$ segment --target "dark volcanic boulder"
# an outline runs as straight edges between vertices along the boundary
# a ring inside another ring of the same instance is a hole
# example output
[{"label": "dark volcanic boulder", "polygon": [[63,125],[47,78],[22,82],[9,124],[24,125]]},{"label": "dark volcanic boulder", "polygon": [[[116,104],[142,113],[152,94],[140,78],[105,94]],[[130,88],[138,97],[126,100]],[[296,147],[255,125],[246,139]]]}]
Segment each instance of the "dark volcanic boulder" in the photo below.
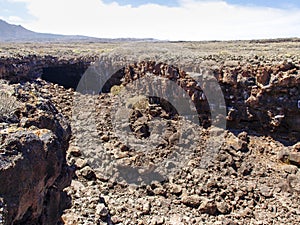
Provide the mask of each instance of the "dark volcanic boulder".
[{"label": "dark volcanic boulder", "polygon": [[0,118],[0,200],[0,220],[5,224],[55,224],[59,221],[62,210],[68,207],[70,200],[63,189],[70,184],[72,175],[72,169],[67,166],[65,154],[70,136],[71,132],[70,127],[64,117],[58,113],[50,101],[33,91],[37,89],[37,85],[28,83],[24,85],[15,85],[13,89],[10,86],[2,85],[1,90],[5,88],[9,91],[7,95],[2,95],[1,104],[5,104],[6,110],[2,110],[1,114],[7,114]]}]

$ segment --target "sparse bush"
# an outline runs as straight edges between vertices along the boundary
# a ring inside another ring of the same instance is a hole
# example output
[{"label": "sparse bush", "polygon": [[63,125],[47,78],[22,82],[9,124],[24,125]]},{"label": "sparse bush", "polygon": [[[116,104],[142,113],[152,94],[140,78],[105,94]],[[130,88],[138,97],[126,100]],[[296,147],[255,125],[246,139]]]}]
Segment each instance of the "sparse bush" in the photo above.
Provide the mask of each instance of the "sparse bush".
[{"label": "sparse bush", "polygon": [[118,95],[121,91],[123,87],[118,85],[115,85],[111,87],[110,92],[114,95]]},{"label": "sparse bush", "polygon": [[146,110],[149,106],[149,102],[147,98],[147,97],[139,95],[131,98],[126,99],[126,107],[129,108],[137,110]]},{"label": "sparse bush", "polygon": [[0,121],[4,121],[6,122],[14,118],[15,116],[15,112],[20,105],[20,104],[15,97],[9,94],[4,92],[0,92]]},{"label": "sparse bush", "polygon": [[148,98],[147,98],[143,96],[142,95],[139,99],[133,106],[134,109],[143,110],[147,110],[149,107],[149,103]]}]

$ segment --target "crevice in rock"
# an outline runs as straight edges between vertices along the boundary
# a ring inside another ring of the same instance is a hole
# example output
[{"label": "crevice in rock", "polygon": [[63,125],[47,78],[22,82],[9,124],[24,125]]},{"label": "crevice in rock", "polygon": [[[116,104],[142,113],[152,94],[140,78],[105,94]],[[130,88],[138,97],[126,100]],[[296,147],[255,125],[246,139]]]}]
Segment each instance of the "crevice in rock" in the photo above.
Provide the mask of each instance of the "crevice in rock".
[{"label": "crevice in rock", "polygon": [[[214,75],[217,79],[222,90],[225,99],[227,116],[227,128],[233,130],[248,130],[258,134],[266,135],[270,135],[277,139],[291,139],[293,144],[299,140],[299,105],[297,109],[297,101],[299,101],[299,79],[297,76],[299,66],[289,62],[285,62],[272,65],[253,67],[231,66],[224,65],[212,70]],[[79,82],[82,76],[91,63],[96,61],[96,59],[75,59],[63,60],[49,56],[45,57],[29,56],[18,59],[11,58],[0,60],[1,78],[6,79],[12,83],[15,83],[26,80],[32,80],[39,77],[47,81],[61,85],[67,88],[71,88],[76,89]],[[174,66],[152,61],[147,62],[141,62],[127,65],[111,75],[109,80],[105,84],[100,92],[106,93],[111,92],[114,86],[124,86],[142,77],[147,73],[153,74],[159,77],[167,78],[177,83],[189,96],[192,100],[197,110],[199,116],[200,124],[205,127],[210,126],[211,122],[210,108],[205,96],[195,81],[187,76],[185,72]],[[99,74],[92,74],[91,80],[100,81]]]},{"label": "crevice in rock", "polygon": [[80,80],[86,69],[87,68],[83,65],[79,64],[65,64],[67,65],[62,65],[46,67],[42,69],[42,73],[41,78],[49,82],[51,82],[65,87],[66,88],[73,88],[75,91]]}]

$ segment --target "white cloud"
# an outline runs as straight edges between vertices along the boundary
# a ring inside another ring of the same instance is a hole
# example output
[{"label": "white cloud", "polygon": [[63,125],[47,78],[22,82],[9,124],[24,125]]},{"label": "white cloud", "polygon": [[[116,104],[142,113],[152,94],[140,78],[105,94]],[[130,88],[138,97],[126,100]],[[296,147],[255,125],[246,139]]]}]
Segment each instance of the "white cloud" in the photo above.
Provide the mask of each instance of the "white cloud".
[{"label": "white cloud", "polygon": [[26,22],[21,18],[17,16],[7,16],[9,17],[0,16],[0,19],[4,20],[9,23],[14,24],[18,24]]},{"label": "white cloud", "polygon": [[9,16],[7,20],[7,22],[14,24],[18,24],[23,22],[25,21],[21,18],[17,16]]},{"label": "white cloud", "polygon": [[137,38],[149,37],[172,40],[216,40],[267,38],[289,37],[300,36],[300,9],[280,9],[261,7],[255,7],[231,5],[221,0],[180,0],[180,6],[176,7],[170,7],[153,4],[142,5],[138,7],[126,6],[121,6],[116,3],[105,4],[99,0],[63,0],[42,1],[40,0],[9,0],[12,1],[19,1],[27,3],[29,13],[38,19],[29,23],[22,23],[26,28],[41,32],[46,32],[66,34],[77,34],[101,37],[109,37],[113,38],[124,37],[139,37]]}]

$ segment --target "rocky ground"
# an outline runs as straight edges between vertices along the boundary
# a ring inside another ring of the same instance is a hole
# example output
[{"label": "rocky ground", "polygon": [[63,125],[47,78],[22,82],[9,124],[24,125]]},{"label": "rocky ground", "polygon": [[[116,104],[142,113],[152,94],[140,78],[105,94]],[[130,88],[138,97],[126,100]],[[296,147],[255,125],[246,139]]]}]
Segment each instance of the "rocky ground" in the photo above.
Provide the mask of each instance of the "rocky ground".
[{"label": "rocky ground", "polygon": [[[205,126],[213,122],[210,114],[203,109],[207,103],[197,91],[202,91],[190,76],[177,67],[154,63],[152,67],[144,63],[127,66],[116,79],[111,79],[105,87],[109,87],[105,93],[91,95],[76,92],[72,89],[40,79],[25,85],[29,92],[39,92],[42,98],[49,99],[71,124],[72,136],[67,153],[68,164],[73,165],[76,169],[71,185],[64,190],[72,197],[72,206],[64,212],[60,224],[208,224],[300,224],[300,218],[300,182],[299,109],[297,105],[299,98],[299,68],[300,62],[295,50],[297,43],[241,43],[244,48],[238,57],[238,50],[234,51],[234,43],[227,43],[228,49],[222,46],[212,54],[200,52],[200,57],[193,60],[209,67],[220,85],[225,98],[227,130],[217,125],[204,128],[190,121],[162,99],[126,95],[126,87],[135,91],[133,82],[146,75],[172,79],[185,90],[194,103],[198,113],[202,114],[199,120]],[[199,46],[206,46],[206,51],[212,43],[184,43],[182,46],[191,48],[194,53]],[[253,55],[244,52],[258,45]],[[186,65],[191,60],[186,57]],[[124,115],[127,120],[120,120]],[[276,50],[269,50],[276,46]]]}]

